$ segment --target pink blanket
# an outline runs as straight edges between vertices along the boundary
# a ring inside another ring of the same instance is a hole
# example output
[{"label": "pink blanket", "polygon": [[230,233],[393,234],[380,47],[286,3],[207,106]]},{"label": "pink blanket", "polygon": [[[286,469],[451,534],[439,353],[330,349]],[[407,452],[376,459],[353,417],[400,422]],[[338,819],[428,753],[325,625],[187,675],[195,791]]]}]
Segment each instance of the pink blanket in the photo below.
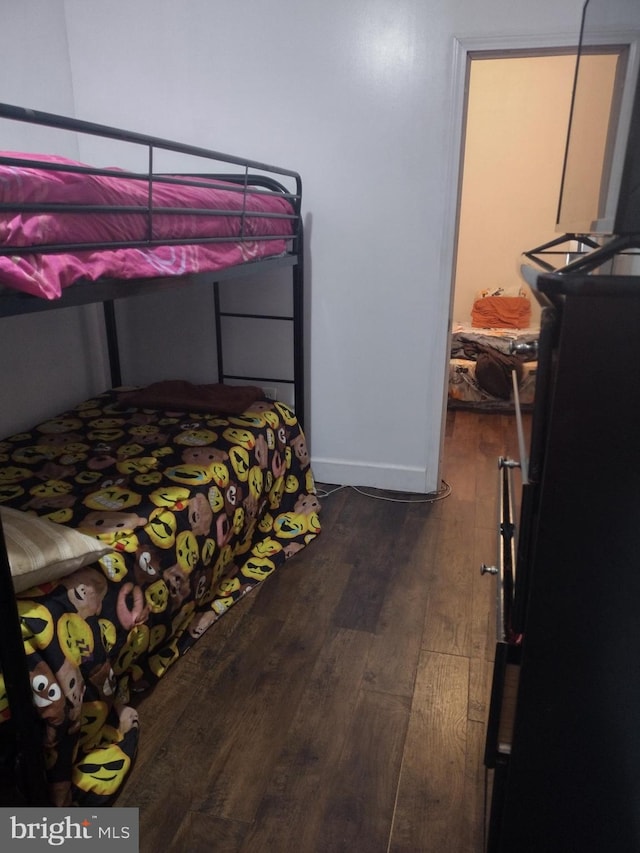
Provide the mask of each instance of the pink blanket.
[{"label": "pink blanket", "polygon": [[[288,236],[292,234],[292,207],[288,200],[276,193],[238,192],[238,186],[220,181],[197,180],[194,187],[154,181],[151,202],[153,212],[151,241],[175,239],[187,241],[184,245],[75,251],[61,254],[37,254],[37,248],[56,243],[112,243],[148,240],[149,187],[146,181],[126,177],[114,168],[106,175],[92,175],[0,164],[0,202],[22,204],[65,204],[106,205],[119,209],[107,213],[6,211],[0,214],[0,246],[34,247],[34,254],[0,256],[0,284],[49,299],[60,296],[62,289],[81,279],[96,280],[100,278],[135,279],[214,271],[286,251]],[[8,154],[3,155],[63,164],[82,165],[57,156]],[[214,237],[222,242],[198,244],[198,239]],[[208,212],[195,214],[186,212],[194,209]]]}]

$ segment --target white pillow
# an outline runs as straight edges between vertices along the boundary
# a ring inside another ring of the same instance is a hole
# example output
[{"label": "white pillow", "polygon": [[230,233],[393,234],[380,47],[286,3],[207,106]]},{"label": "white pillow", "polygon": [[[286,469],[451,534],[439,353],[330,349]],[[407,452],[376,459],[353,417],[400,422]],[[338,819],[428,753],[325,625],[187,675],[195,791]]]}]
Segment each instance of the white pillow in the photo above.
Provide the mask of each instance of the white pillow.
[{"label": "white pillow", "polygon": [[0,514],[15,591],[19,593],[33,586],[58,579],[80,568],[96,561],[113,550],[98,539],[88,536],[68,527],[34,515],[7,507],[0,507]]}]

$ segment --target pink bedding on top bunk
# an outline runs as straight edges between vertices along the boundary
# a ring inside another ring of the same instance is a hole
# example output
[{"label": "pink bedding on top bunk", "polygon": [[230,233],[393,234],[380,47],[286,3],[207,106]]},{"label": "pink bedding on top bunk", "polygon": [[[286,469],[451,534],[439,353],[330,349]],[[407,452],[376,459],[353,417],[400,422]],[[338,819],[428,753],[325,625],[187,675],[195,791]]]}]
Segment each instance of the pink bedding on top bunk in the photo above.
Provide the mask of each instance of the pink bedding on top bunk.
[{"label": "pink bedding on top bunk", "polygon": [[[263,257],[281,254],[287,250],[287,235],[293,234],[292,219],[280,218],[282,214],[293,216],[293,209],[288,199],[275,194],[250,192],[245,195],[233,184],[215,180],[215,185],[202,181],[202,186],[186,186],[153,181],[152,208],[194,208],[212,210],[217,214],[154,213],[152,240],[174,239],[187,240],[210,237],[229,238],[228,242],[77,251],[60,254],[37,254],[37,247],[58,243],[93,243],[147,240],[149,189],[146,180],[122,177],[115,168],[112,175],[96,175],[0,164],[0,202],[22,204],[59,203],[140,207],[142,212],[78,213],[0,211],[0,246],[34,247],[34,254],[0,256],[0,284],[44,298],[55,299],[61,295],[62,289],[81,279],[96,280],[100,278],[133,279],[182,275],[223,269]],[[3,152],[2,156],[37,160],[77,166],[83,164],[53,155],[38,155]]]}]

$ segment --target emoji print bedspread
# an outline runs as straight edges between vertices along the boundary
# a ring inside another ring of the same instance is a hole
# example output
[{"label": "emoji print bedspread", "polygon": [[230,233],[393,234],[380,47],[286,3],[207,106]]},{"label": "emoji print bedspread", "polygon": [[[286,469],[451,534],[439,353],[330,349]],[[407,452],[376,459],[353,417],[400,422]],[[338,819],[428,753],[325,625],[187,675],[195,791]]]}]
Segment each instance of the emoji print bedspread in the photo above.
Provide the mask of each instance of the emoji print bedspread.
[{"label": "emoji print bedspread", "polygon": [[147,690],[231,606],[319,533],[318,505],[304,436],[292,411],[282,403],[261,400],[239,415],[138,408],[127,404],[112,390],[58,417],[0,443],[0,500],[6,505],[44,516],[97,537],[114,548],[106,557],[57,581],[20,593],[18,607],[36,707],[41,717],[52,804],[107,804],[121,786],[134,759],[138,740],[138,716],[130,703],[131,692]]}]

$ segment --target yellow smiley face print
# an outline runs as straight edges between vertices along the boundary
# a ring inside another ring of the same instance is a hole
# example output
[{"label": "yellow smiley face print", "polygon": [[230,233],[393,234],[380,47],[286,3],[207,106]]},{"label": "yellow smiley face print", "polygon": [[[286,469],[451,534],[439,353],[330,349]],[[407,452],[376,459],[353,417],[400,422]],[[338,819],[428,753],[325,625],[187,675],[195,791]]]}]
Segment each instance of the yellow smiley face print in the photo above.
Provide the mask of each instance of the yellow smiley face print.
[{"label": "yellow smiley face print", "polygon": [[301,513],[287,512],[277,516],[274,523],[274,532],[277,537],[281,538],[290,539],[303,534],[307,531],[308,518]]},{"label": "yellow smiley face print", "polygon": [[151,512],[148,523],[144,528],[154,544],[163,549],[169,549],[174,545],[175,541],[177,526],[177,522],[174,513],[164,507],[159,507]]},{"label": "yellow smiley face print", "polygon": [[199,557],[199,549],[196,537],[191,530],[186,530],[179,533],[176,539],[176,556],[178,564],[183,571],[187,574],[191,573],[198,561]]},{"label": "yellow smiley face print", "polygon": [[108,713],[108,706],[103,700],[96,700],[94,701],[84,701],[81,706],[80,725],[80,732],[79,741],[86,747],[91,745],[99,739],[101,730],[106,721]]},{"label": "yellow smiley face print", "polygon": [[184,446],[205,446],[214,443],[218,437],[217,433],[211,430],[194,428],[184,431],[176,436],[175,443]]},{"label": "yellow smiley face print", "polygon": [[187,485],[205,485],[211,482],[213,478],[212,472],[206,467],[189,464],[184,464],[170,467],[165,472],[165,476],[171,481]]},{"label": "yellow smiley face print", "polygon": [[217,484],[209,488],[208,493],[208,498],[209,504],[214,513],[220,512],[224,507],[224,496]]},{"label": "yellow smiley face print", "polygon": [[71,484],[60,480],[56,480],[50,479],[30,489],[30,494],[35,497],[45,498],[56,497],[68,494],[72,489]]},{"label": "yellow smiley face print", "polygon": [[284,423],[290,426],[294,425],[298,422],[294,413],[289,407],[284,404],[280,402],[276,402],[273,407],[278,411],[281,416]]},{"label": "yellow smiley face print", "polygon": [[180,656],[175,641],[174,642],[162,648],[155,654],[149,658],[149,665],[152,672],[158,677],[162,676],[171,665]]},{"label": "yellow smiley face print", "polygon": [[72,780],[74,785],[85,792],[92,792],[98,795],[106,797],[116,792],[127,774],[132,760],[117,744],[113,743],[105,747],[101,747],[86,754],[84,758],[74,767]]},{"label": "yellow smiley face print", "polygon": [[0,482],[0,504],[14,499],[23,495],[25,491],[23,487],[16,484],[4,484]]},{"label": "yellow smiley face print", "polygon": [[202,547],[201,555],[201,559],[204,566],[208,566],[212,562],[217,546],[215,540],[209,537],[205,541]]},{"label": "yellow smiley face print", "polygon": [[229,454],[230,461],[239,481],[246,482],[249,475],[250,465],[249,452],[243,447],[239,446],[235,446],[230,449]]},{"label": "yellow smiley face print", "polygon": [[80,429],[83,421],[78,418],[68,417],[60,417],[45,422],[38,426],[37,430],[41,433],[57,435]]},{"label": "yellow smiley face print", "polygon": [[90,625],[77,613],[65,613],[58,619],[57,633],[58,641],[65,656],[75,666],[79,667],[82,661],[90,657],[93,652],[94,644],[93,634]]},{"label": "yellow smiley face print", "polygon": [[138,505],[141,501],[141,495],[134,492],[117,484],[111,484],[89,495],[83,501],[84,505],[91,509],[116,511],[132,507]]},{"label": "yellow smiley face print", "polygon": [[123,554],[117,551],[112,551],[104,556],[98,561],[105,576],[111,580],[119,582],[126,576],[128,569]]},{"label": "yellow smiley face print", "polygon": [[164,486],[153,491],[149,496],[150,499],[155,506],[160,507],[174,508],[178,510],[184,509],[187,505],[190,495],[190,490],[182,486],[177,486]]},{"label": "yellow smiley face print", "polygon": [[259,581],[261,581],[275,570],[275,564],[267,558],[263,557],[258,557],[250,556],[241,569],[241,574],[246,577]]},{"label": "yellow smiley face print", "polygon": [[238,445],[247,450],[252,450],[255,446],[255,436],[251,431],[233,427],[229,427],[223,431],[223,437],[232,444]]},{"label": "yellow smiley face print", "polygon": [[119,473],[128,475],[136,473],[141,474],[147,474],[157,468],[158,464],[157,458],[150,456],[145,457],[131,457],[123,460],[117,463],[116,467]]},{"label": "yellow smiley face print", "polygon": [[100,631],[104,647],[108,652],[114,647],[117,637],[115,625],[109,619],[103,618],[99,618]]},{"label": "yellow smiley face print", "polygon": [[53,639],[54,633],[54,621],[51,613],[48,608],[41,604],[34,602],[17,599],[17,607],[20,620],[22,637],[27,653],[31,653],[37,649],[46,649]]},{"label": "yellow smiley face print", "polygon": [[169,593],[168,588],[164,580],[160,579],[149,585],[145,590],[145,599],[150,611],[154,613],[164,612],[167,608],[169,601]]},{"label": "yellow smiley face print", "polygon": [[4,466],[0,468],[0,484],[10,484],[17,483],[29,478],[32,475],[29,469],[18,466]]},{"label": "yellow smiley face print", "polygon": [[289,494],[294,494],[300,491],[300,487],[299,482],[296,476],[292,474],[286,475],[284,486],[285,492]]}]

